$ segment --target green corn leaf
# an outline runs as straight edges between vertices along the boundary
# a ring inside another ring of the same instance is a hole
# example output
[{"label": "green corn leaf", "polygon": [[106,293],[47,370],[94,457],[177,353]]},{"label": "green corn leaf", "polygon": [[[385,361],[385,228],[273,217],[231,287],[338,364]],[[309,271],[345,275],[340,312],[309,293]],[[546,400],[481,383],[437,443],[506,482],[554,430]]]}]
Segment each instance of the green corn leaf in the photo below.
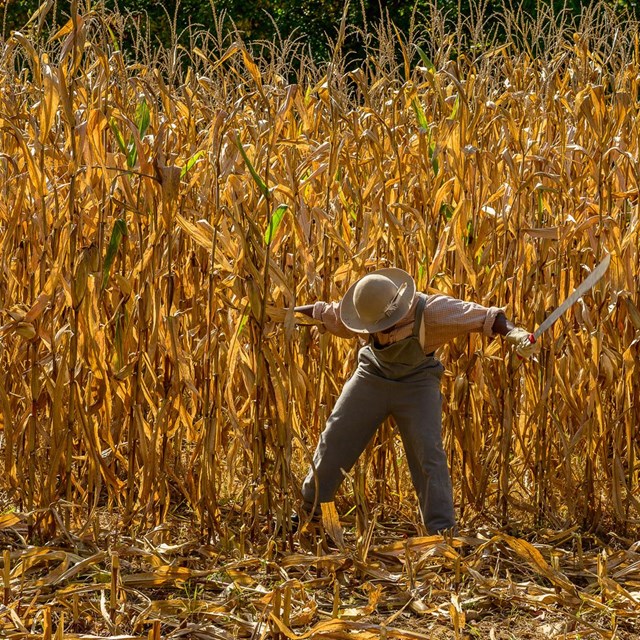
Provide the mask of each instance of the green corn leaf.
[{"label": "green corn leaf", "polygon": [[434,173],[437,177],[439,170],[439,164],[435,154],[435,150],[436,146],[434,141],[432,139],[432,132],[429,126],[423,109],[421,104],[417,98],[412,99],[412,106],[416,115],[420,130],[421,133],[429,132],[428,147],[428,153]]},{"label": "green corn leaf", "polygon": [[127,152],[127,165],[130,169],[134,167],[137,159],[137,148],[133,139],[131,138],[128,145]]},{"label": "green corn leaf", "polygon": [[473,242],[474,238],[473,225],[472,221],[468,221],[466,228],[466,232],[464,235],[465,245],[468,246]]},{"label": "green corn leaf", "polygon": [[[143,138],[150,124],[150,111],[145,97],[137,106],[135,116],[135,123],[141,140]],[[129,168],[135,166],[137,159],[137,146],[132,135],[129,141],[127,149],[127,164]]]},{"label": "green corn leaf", "polygon": [[119,129],[115,119],[111,118],[109,121],[109,126],[114,134],[117,144],[119,148],[122,153],[126,154],[128,153],[128,149],[123,136]]},{"label": "green corn leaf", "polygon": [[[127,165],[130,169],[136,164],[137,158],[137,148],[133,136],[130,137],[128,143],[126,143],[124,137],[118,127],[116,121],[112,118],[109,123],[111,129],[115,136],[119,148],[126,157],[127,161]],[[150,111],[145,97],[137,106],[135,116],[135,123],[141,139],[145,135],[150,123]]]},{"label": "green corn leaf", "polygon": [[258,186],[265,197],[268,198],[269,196],[269,189],[257,172],[253,166],[245,151],[240,138],[240,136],[237,132],[236,137],[236,144],[254,180]]},{"label": "green corn leaf", "polygon": [[112,44],[114,48],[114,50],[119,51],[120,49],[118,41],[111,27],[107,26],[107,30],[110,35]]},{"label": "green corn leaf", "polygon": [[104,261],[102,282],[101,289],[104,290],[108,281],[110,272],[112,266],[120,246],[123,237],[127,235],[127,231],[126,222],[121,219],[117,219],[114,225],[107,249]]},{"label": "green corn leaf", "polygon": [[196,163],[198,159],[205,155],[205,150],[201,150],[196,153],[187,161],[186,165],[182,168],[180,176],[182,178],[191,170]]},{"label": "green corn leaf", "polygon": [[442,203],[440,209],[440,213],[445,219],[447,221],[451,220],[455,209],[451,204],[447,203]]},{"label": "green corn leaf", "polygon": [[423,49],[418,46],[416,46],[418,52],[424,66],[431,71],[435,71],[435,67],[424,51]]},{"label": "green corn leaf", "polygon": [[244,314],[238,327],[236,335],[239,337],[241,334],[247,323],[249,318],[249,314]]},{"label": "green corn leaf", "polygon": [[305,92],[304,99],[304,104],[308,104],[310,100],[313,93],[313,89],[311,85],[309,86],[308,86]]},{"label": "green corn leaf", "polygon": [[412,106],[416,116],[421,132],[426,133],[428,130],[428,123],[422,106],[417,97],[412,99]]},{"label": "green corn leaf", "polygon": [[143,138],[150,124],[150,110],[145,97],[143,97],[141,101],[136,108],[135,121],[137,127],[141,138]]},{"label": "green corn leaf", "polygon": [[271,217],[269,224],[265,232],[264,237],[265,242],[267,246],[271,244],[277,230],[281,223],[285,213],[288,208],[288,204],[280,204],[276,209]]},{"label": "green corn leaf", "polygon": [[458,95],[457,94],[456,98],[452,112],[449,118],[452,121],[456,119],[459,110],[460,100],[460,96]]}]

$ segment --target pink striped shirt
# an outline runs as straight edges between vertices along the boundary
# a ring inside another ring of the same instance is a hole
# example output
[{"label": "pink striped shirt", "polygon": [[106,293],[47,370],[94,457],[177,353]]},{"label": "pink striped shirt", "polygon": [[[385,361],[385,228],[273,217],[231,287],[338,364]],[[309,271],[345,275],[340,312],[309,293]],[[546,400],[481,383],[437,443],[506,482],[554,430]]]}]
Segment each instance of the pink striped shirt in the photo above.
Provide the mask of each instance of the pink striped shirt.
[{"label": "pink striped shirt", "polygon": [[[504,310],[497,307],[485,307],[473,302],[464,301],[441,294],[428,294],[420,330],[420,341],[425,353],[431,353],[452,339],[473,332],[481,332],[489,337],[494,335],[492,328],[497,316]],[[339,314],[339,302],[328,303],[320,301],[314,304],[313,317],[321,322],[320,331],[325,330],[339,337],[363,337],[362,334],[353,333],[341,322]],[[411,335],[413,328],[418,297],[417,293],[407,315],[397,323],[391,331],[375,334],[376,342],[381,345],[394,343]]]}]

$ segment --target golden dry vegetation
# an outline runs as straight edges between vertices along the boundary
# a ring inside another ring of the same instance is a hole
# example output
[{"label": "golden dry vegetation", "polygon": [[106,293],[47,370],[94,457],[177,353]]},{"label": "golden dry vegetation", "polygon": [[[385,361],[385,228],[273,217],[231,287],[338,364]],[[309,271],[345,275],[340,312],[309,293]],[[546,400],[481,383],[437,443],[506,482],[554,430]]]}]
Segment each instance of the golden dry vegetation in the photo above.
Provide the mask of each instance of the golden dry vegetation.
[{"label": "golden dry vegetation", "polygon": [[[193,36],[190,49],[155,50],[138,40],[140,59],[133,62],[116,46],[127,20],[95,9],[80,12],[45,41],[38,18],[2,43],[0,55],[0,482],[3,603],[0,624],[4,638],[76,637],[84,633],[125,637],[268,638],[631,637],[640,613],[639,486],[640,199],[640,54],[637,25],[599,8],[575,28],[507,19],[507,44],[466,49],[461,30],[448,35],[435,17],[430,31],[402,36],[382,27],[365,63],[348,71],[338,38],[332,62],[317,66],[292,42],[251,51],[239,38]],[[402,451],[391,425],[385,425],[345,483],[335,505],[325,505],[324,532],[292,531],[289,514],[298,506],[298,484],[328,412],[353,365],[356,346],[296,324],[292,305],[337,298],[368,269],[393,264],[414,273],[420,287],[502,307],[522,326],[535,328],[608,252],[613,256],[607,276],[543,337],[543,349],[535,362],[515,361],[503,342],[476,335],[443,348],[444,424],[464,542],[424,537]]]}]

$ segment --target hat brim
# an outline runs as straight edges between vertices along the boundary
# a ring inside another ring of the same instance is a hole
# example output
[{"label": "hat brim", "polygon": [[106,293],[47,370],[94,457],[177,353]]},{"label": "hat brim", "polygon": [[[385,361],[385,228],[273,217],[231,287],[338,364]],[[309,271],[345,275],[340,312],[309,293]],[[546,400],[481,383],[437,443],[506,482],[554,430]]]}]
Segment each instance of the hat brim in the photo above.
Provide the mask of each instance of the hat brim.
[{"label": "hat brim", "polygon": [[400,268],[384,268],[371,272],[389,278],[399,288],[406,284],[405,289],[401,295],[396,308],[392,314],[374,323],[366,323],[361,320],[354,305],[354,290],[360,280],[356,281],[346,292],[340,304],[339,310],[341,322],[350,330],[356,333],[369,334],[385,330],[391,327],[402,319],[409,311],[415,295],[416,289],[415,281],[410,274]]}]

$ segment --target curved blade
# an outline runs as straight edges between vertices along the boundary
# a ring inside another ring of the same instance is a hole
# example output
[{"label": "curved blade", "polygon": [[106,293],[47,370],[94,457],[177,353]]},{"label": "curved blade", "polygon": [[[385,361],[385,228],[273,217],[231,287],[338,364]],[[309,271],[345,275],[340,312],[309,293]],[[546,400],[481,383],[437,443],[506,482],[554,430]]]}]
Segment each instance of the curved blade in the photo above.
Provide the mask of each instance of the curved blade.
[{"label": "curved blade", "polygon": [[540,325],[535,331],[533,335],[536,339],[554,323],[561,315],[600,280],[608,268],[611,257],[608,253],[604,259],[600,262],[583,282],[568,296],[566,300],[549,315]]}]

